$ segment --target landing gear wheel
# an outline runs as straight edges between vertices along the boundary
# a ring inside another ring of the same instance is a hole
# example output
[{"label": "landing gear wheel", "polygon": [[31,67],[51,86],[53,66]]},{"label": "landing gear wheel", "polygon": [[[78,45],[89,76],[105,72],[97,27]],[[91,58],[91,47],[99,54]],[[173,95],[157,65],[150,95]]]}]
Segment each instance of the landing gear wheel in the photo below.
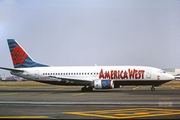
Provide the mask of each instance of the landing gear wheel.
[{"label": "landing gear wheel", "polygon": [[89,86],[87,89],[88,93],[89,92],[93,91],[93,87]]},{"label": "landing gear wheel", "polygon": [[85,85],[85,87],[82,87],[81,90],[83,92],[89,92],[93,91],[93,87],[89,86],[88,89]]},{"label": "landing gear wheel", "polygon": [[151,90],[151,91],[155,91],[155,89],[154,85],[152,85]]},{"label": "landing gear wheel", "polygon": [[81,89],[82,92],[85,92],[86,90],[85,86],[84,88],[83,86]]}]

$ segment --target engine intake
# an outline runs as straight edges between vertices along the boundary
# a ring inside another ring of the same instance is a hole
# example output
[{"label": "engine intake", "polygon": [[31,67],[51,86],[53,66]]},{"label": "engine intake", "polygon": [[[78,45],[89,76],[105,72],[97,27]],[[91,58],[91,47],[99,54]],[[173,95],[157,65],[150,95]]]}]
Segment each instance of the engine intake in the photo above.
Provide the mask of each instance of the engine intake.
[{"label": "engine intake", "polygon": [[114,88],[114,84],[113,80],[105,79],[101,79],[103,80],[94,80],[94,88],[97,89],[110,89]]}]

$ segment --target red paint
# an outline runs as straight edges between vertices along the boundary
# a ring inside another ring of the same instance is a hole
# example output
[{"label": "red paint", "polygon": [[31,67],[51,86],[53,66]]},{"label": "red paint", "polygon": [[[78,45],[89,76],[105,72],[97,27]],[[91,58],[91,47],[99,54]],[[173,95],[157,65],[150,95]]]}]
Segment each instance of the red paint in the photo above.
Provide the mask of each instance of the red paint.
[{"label": "red paint", "polygon": [[124,75],[124,79],[128,79],[128,76],[126,71],[125,69]]},{"label": "red paint", "polygon": [[141,73],[142,79],[144,79],[144,74],[145,70],[139,70],[140,75]]},{"label": "red paint", "polygon": [[111,70],[110,75],[110,79],[113,79],[113,70]]},{"label": "red paint", "polygon": [[27,55],[24,51],[20,46],[16,46],[18,47],[15,47],[12,51],[11,55],[14,66],[15,65],[19,63],[21,65],[22,65],[27,57]]},{"label": "red paint", "polygon": [[130,80],[131,78],[134,79],[134,73],[135,69],[132,70],[128,69]]},{"label": "red paint", "polygon": [[119,75],[120,77],[118,78],[123,79],[124,79],[123,75],[122,77],[123,73],[123,69],[122,72],[121,70]]},{"label": "red paint", "polygon": [[117,76],[117,72],[118,71],[114,70],[114,79],[115,79],[119,78]]},{"label": "red paint", "polygon": [[103,69],[101,69],[99,75],[99,79],[144,79],[144,74],[145,70],[128,69],[127,71],[125,70],[112,70],[103,72]]}]

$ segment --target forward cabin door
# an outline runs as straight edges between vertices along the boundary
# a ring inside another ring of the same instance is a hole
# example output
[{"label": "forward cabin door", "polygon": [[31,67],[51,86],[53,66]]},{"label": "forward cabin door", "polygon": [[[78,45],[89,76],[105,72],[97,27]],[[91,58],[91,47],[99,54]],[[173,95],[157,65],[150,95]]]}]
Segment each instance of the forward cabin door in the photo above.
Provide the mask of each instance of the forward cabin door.
[{"label": "forward cabin door", "polygon": [[39,71],[37,69],[35,72],[35,79],[39,79]]},{"label": "forward cabin door", "polygon": [[151,71],[152,70],[148,69],[146,71],[146,78],[150,79],[151,77]]}]

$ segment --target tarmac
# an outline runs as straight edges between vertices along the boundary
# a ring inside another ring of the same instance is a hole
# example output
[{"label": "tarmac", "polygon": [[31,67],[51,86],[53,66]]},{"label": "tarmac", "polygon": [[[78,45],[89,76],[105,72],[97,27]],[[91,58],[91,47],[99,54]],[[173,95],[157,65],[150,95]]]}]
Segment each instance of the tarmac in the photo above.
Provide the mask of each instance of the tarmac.
[{"label": "tarmac", "polygon": [[151,86],[125,86],[121,88],[109,89],[97,89],[92,92],[81,92],[81,86],[61,86],[51,85],[30,81],[22,82],[0,82],[0,119],[10,118],[25,119],[180,119],[180,81],[172,81],[161,86],[157,87],[155,91],[150,90]]}]

